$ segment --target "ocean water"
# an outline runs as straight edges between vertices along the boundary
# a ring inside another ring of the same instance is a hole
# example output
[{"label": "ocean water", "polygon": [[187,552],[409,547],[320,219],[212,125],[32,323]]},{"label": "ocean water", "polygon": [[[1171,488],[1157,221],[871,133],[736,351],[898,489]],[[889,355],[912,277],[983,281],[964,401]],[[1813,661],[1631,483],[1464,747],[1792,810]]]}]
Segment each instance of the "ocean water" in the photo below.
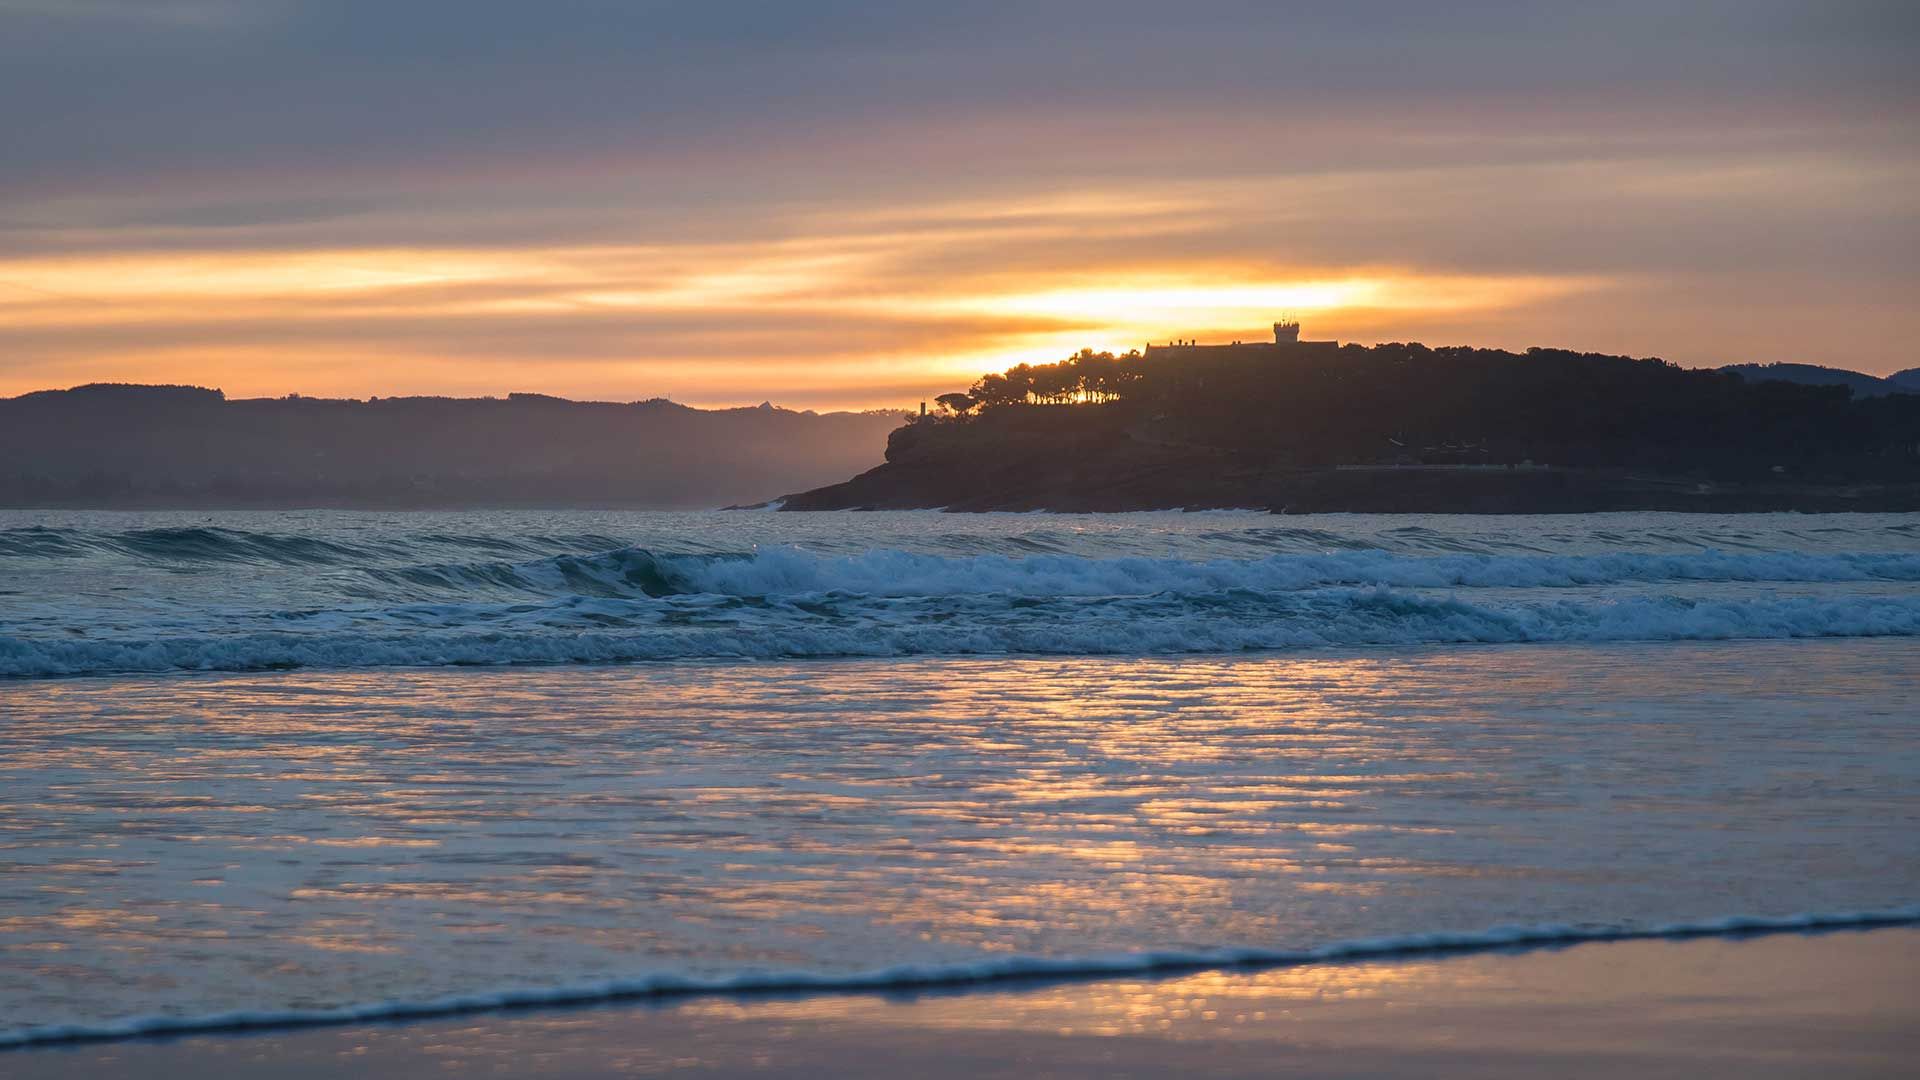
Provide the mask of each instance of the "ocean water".
[{"label": "ocean water", "polygon": [[1920,917],[1920,515],[1602,515],[1534,517],[299,512],[125,514],[5,511],[0,528],[0,1044],[261,1019],[329,1019],[704,986],[904,984],[1471,944]]}]

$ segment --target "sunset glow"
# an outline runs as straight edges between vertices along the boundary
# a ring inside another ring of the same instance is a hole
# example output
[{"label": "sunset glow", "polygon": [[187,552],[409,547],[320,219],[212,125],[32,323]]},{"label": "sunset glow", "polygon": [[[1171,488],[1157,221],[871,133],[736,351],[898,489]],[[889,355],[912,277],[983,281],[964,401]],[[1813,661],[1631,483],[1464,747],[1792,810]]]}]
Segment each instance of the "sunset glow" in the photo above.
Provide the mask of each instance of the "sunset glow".
[{"label": "sunset glow", "polygon": [[0,1072],[17,1080],[725,1076],[964,1080],[987,1077],[1906,1075],[1920,1048],[1910,1005],[1920,937],[1920,354],[1920,6],[1885,0],[1276,3],[1256,0],[0,0],[0,1036]]},{"label": "sunset glow", "polygon": [[[1262,267],[1076,272],[1042,266],[933,282],[900,275],[918,237],[817,237],[764,245],[602,246],[487,251],[358,249],[272,253],[136,253],[103,258],[49,257],[0,261],[0,316],[16,335],[34,333],[71,381],[120,378],[217,382],[236,397],[287,393],[286,371],[297,370],[304,393],[501,392],[533,385],[588,396],[639,397],[659,393],[723,404],[790,381],[796,353],[812,353],[810,394],[831,404],[882,406],[964,384],[981,371],[1025,361],[1044,362],[1086,346],[1123,351],[1166,337],[1256,338],[1279,312],[1313,319],[1315,333],[1357,332],[1434,314],[1504,311],[1606,284],[1597,280],[1430,274],[1398,269],[1279,275]],[[563,351],[540,343],[542,333],[586,340]],[[518,362],[541,377],[521,383],[502,365]],[[355,363],[369,349],[404,367]],[[886,371],[883,393],[868,397],[877,368]]]},{"label": "sunset glow", "polygon": [[[1465,72],[1503,70],[1560,40],[1426,27],[1356,29],[1334,19],[1215,33],[1142,7],[1033,27],[1033,41],[980,26],[1006,47],[982,81],[973,32],[922,40],[904,24],[841,40],[827,21],[786,27],[805,46],[739,69],[725,33],[674,40],[654,23],[615,60],[587,38],[516,60],[481,49],[435,80],[310,27],[297,4],[0,5],[18,32],[14,69],[34,71],[36,48],[67,57],[60,79],[119,66],[122,42],[302,73],[248,108],[181,88],[202,110],[146,115],[165,96],[125,97],[118,74],[83,83],[115,99],[114,111],[27,123],[0,188],[0,396],[97,380],[216,384],[231,396],[554,393],[587,398],[818,407],[908,406],[999,366],[1170,339],[1253,340],[1287,312],[1315,339],[1582,348],[1708,364],[1793,360],[1891,372],[1914,361],[1893,343],[1916,335],[1911,197],[1920,169],[1914,131],[1849,103],[1888,100],[1874,39],[1803,40],[1766,20],[1675,22],[1673,51],[1637,48],[1645,78],[1624,84],[1580,55],[1552,54],[1555,79],[1606,78],[1606,88],[1577,110],[1538,95],[1539,76],[1516,68],[1493,96]],[[1728,116],[1723,100],[1755,101],[1795,71],[1818,73],[1824,93]],[[517,16],[489,8],[448,50],[508,39]],[[1723,66],[1695,45],[1750,34],[1741,65]],[[742,95],[707,84],[715,70],[753,70],[761,83]],[[1162,43],[1197,36],[1208,63],[1169,62]],[[672,108],[599,110],[610,86],[631,105],[665,92]],[[1101,59],[1085,69],[1044,44],[1070,38]],[[1642,87],[1661,84],[1656,124],[1643,117]],[[149,134],[203,131],[200,152]],[[1403,62],[1369,79],[1384,46]],[[112,169],[92,157],[94,144],[116,146]],[[191,84],[177,65],[147,78]],[[256,114],[308,118],[261,128]]]}]

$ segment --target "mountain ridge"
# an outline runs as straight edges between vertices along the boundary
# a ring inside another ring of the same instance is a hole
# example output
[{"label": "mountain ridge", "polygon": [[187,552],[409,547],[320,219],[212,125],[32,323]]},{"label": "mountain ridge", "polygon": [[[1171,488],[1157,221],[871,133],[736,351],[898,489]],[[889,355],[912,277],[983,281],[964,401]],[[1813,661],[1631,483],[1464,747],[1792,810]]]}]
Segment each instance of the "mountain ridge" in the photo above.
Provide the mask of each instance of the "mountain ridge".
[{"label": "mountain ridge", "polygon": [[230,399],[217,389],[193,386],[97,383],[0,399],[0,506],[128,508],[276,508],[295,507],[438,508],[495,506],[709,508],[831,479],[880,461],[886,435],[905,413],[894,411],[819,413],[762,406],[704,410],[658,398],[632,402],[584,402],[538,394],[477,398],[419,396],[357,399],[303,397]]}]

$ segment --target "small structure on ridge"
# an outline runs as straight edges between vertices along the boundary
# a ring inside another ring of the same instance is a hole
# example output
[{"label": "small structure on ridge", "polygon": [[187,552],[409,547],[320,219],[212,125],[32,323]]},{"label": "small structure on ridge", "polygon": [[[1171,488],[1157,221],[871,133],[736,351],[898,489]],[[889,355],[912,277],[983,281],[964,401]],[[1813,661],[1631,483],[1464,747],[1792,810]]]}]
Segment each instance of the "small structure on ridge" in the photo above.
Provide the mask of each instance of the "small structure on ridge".
[{"label": "small structure on ridge", "polygon": [[1297,320],[1285,318],[1273,324],[1274,341],[1203,345],[1187,339],[1164,345],[1149,344],[1145,352],[1147,360],[1214,360],[1263,358],[1277,360],[1283,359],[1328,358],[1337,353],[1341,343],[1335,340],[1305,341],[1300,339],[1301,325]]}]

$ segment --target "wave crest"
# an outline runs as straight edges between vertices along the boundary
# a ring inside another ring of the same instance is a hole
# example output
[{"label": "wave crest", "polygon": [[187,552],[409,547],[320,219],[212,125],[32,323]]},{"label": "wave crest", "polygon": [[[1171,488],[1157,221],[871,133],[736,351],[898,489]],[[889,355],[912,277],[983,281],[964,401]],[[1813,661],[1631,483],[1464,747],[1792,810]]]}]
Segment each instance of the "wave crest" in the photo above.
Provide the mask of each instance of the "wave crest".
[{"label": "wave crest", "polygon": [[825,555],[787,546],[732,554],[671,554],[630,547],[583,555],[567,554],[518,563],[496,561],[365,569],[365,576],[402,596],[412,588],[438,599],[467,592],[490,596],[503,590],[544,596],[655,597],[713,595],[749,598],[834,594],[879,597],[936,597],[1002,595],[1039,598],[1294,591],[1335,586],[1440,589],[1570,588],[1629,583],[1690,582],[1920,582],[1920,553],[1744,553],[1408,556],[1376,550],[1274,555],[1251,560],[1126,557],[1094,558],[1059,554],[949,556],[879,548],[855,555]]},{"label": "wave crest", "polygon": [[1374,550],[1309,555],[1285,554],[1256,559],[1090,558],[1057,555],[956,557],[883,550],[833,558],[786,546],[737,557],[660,556],[631,551],[595,556],[630,574],[637,561],[648,565],[647,580],[676,591],[749,596],[842,591],[877,596],[931,596],[1000,592],[1024,596],[1089,596],[1284,590],[1340,585],[1409,588],[1567,587],[1667,581],[1784,582],[1920,581],[1920,553],[1730,553],[1561,555],[1452,555],[1415,557]]},{"label": "wave crest", "polygon": [[688,597],[535,605],[422,607],[318,618],[320,629],[106,640],[0,638],[0,676],[27,677],[143,672],[577,663],[706,658],[800,658],[999,655],[1122,655],[1230,652],[1335,646],[1706,640],[1920,635],[1920,598],[1802,598],[1698,601],[1669,597],[1602,602],[1559,601],[1493,605],[1380,589],[1323,589],[1289,593],[1227,592],[1132,597],[795,598],[751,604]]}]

